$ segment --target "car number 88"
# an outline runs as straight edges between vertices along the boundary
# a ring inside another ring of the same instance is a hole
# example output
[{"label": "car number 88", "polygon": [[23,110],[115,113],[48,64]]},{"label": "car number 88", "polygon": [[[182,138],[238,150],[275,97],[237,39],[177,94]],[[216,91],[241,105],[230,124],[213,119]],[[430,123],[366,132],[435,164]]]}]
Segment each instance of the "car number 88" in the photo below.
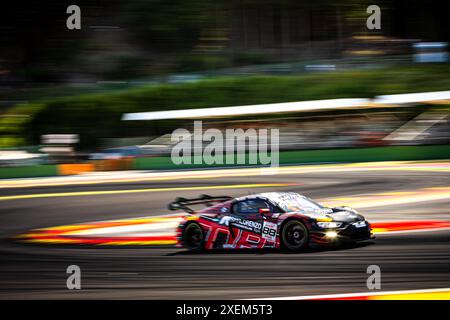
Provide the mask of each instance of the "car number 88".
[{"label": "car number 88", "polygon": [[277,232],[277,224],[270,222],[264,222],[264,224],[262,230],[262,236],[263,238],[271,241],[275,241],[276,236]]}]

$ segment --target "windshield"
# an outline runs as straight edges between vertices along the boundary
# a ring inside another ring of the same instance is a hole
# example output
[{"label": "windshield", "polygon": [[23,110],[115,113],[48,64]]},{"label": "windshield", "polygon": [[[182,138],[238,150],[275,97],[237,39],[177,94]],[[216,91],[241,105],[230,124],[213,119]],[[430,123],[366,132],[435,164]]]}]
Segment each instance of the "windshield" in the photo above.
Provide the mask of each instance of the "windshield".
[{"label": "windshield", "polygon": [[282,194],[279,198],[278,204],[285,212],[304,211],[314,211],[321,210],[325,208],[319,204],[308,198],[295,193]]}]

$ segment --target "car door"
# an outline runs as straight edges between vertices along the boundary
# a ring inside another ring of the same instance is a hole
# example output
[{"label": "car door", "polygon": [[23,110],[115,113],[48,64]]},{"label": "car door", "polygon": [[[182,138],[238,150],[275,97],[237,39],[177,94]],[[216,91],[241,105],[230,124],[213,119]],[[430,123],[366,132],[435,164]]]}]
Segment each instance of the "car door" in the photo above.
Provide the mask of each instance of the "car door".
[{"label": "car door", "polygon": [[236,247],[245,248],[264,248],[268,243],[270,247],[275,243],[276,237],[276,224],[270,221],[272,219],[264,217],[261,210],[271,213],[273,210],[273,206],[263,199],[254,198],[256,199],[246,199],[235,203],[232,208],[233,221],[229,225],[231,234],[235,241]]}]

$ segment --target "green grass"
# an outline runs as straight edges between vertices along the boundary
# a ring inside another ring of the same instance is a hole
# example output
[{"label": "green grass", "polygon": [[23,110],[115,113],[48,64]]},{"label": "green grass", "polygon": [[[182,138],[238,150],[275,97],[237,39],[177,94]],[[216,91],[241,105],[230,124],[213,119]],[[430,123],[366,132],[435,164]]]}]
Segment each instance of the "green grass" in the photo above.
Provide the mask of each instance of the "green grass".
[{"label": "green grass", "polygon": [[54,176],[58,175],[57,166],[55,165],[35,165],[37,166],[16,167],[0,168],[0,179],[20,178],[43,177]]},{"label": "green grass", "polygon": [[[433,146],[396,146],[365,148],[339,149],[318,150],[290,151],[280,152],[280,157],[279,159],[280,165],[299,164],[332,163],[369,162],[376,161],[392,161],[425,160],[450,159],[450,145],[437,145]],[[188,164],[176,165],[172,163],[170,157],[157,157],[153,158],[137,158],[134,163],[133,169],[140,170],[182,169],[203,168],[231,166],[234,165],[222,165]]]}]

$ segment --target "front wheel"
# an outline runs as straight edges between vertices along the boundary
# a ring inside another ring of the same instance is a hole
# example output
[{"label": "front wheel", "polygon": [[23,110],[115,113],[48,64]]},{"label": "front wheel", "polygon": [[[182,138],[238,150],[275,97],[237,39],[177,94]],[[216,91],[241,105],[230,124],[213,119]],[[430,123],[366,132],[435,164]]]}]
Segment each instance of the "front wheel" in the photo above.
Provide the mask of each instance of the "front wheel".
[{"label": "front wheel", "polygon": [[309,239],[309,234],[307,229],[303,223],[297,220],[291,220],[286,222],[281,231],[281,247],[290,251],[299,251],[307,247]]},{"label": "front wheel", "polygon": [[204,234],[202,229],[199,224],[195,222],[192,222],[185,226],[185,227],[183,231],[183,246],[187,249],[191,251],[199,251],[203,249],[204,243]]}]

